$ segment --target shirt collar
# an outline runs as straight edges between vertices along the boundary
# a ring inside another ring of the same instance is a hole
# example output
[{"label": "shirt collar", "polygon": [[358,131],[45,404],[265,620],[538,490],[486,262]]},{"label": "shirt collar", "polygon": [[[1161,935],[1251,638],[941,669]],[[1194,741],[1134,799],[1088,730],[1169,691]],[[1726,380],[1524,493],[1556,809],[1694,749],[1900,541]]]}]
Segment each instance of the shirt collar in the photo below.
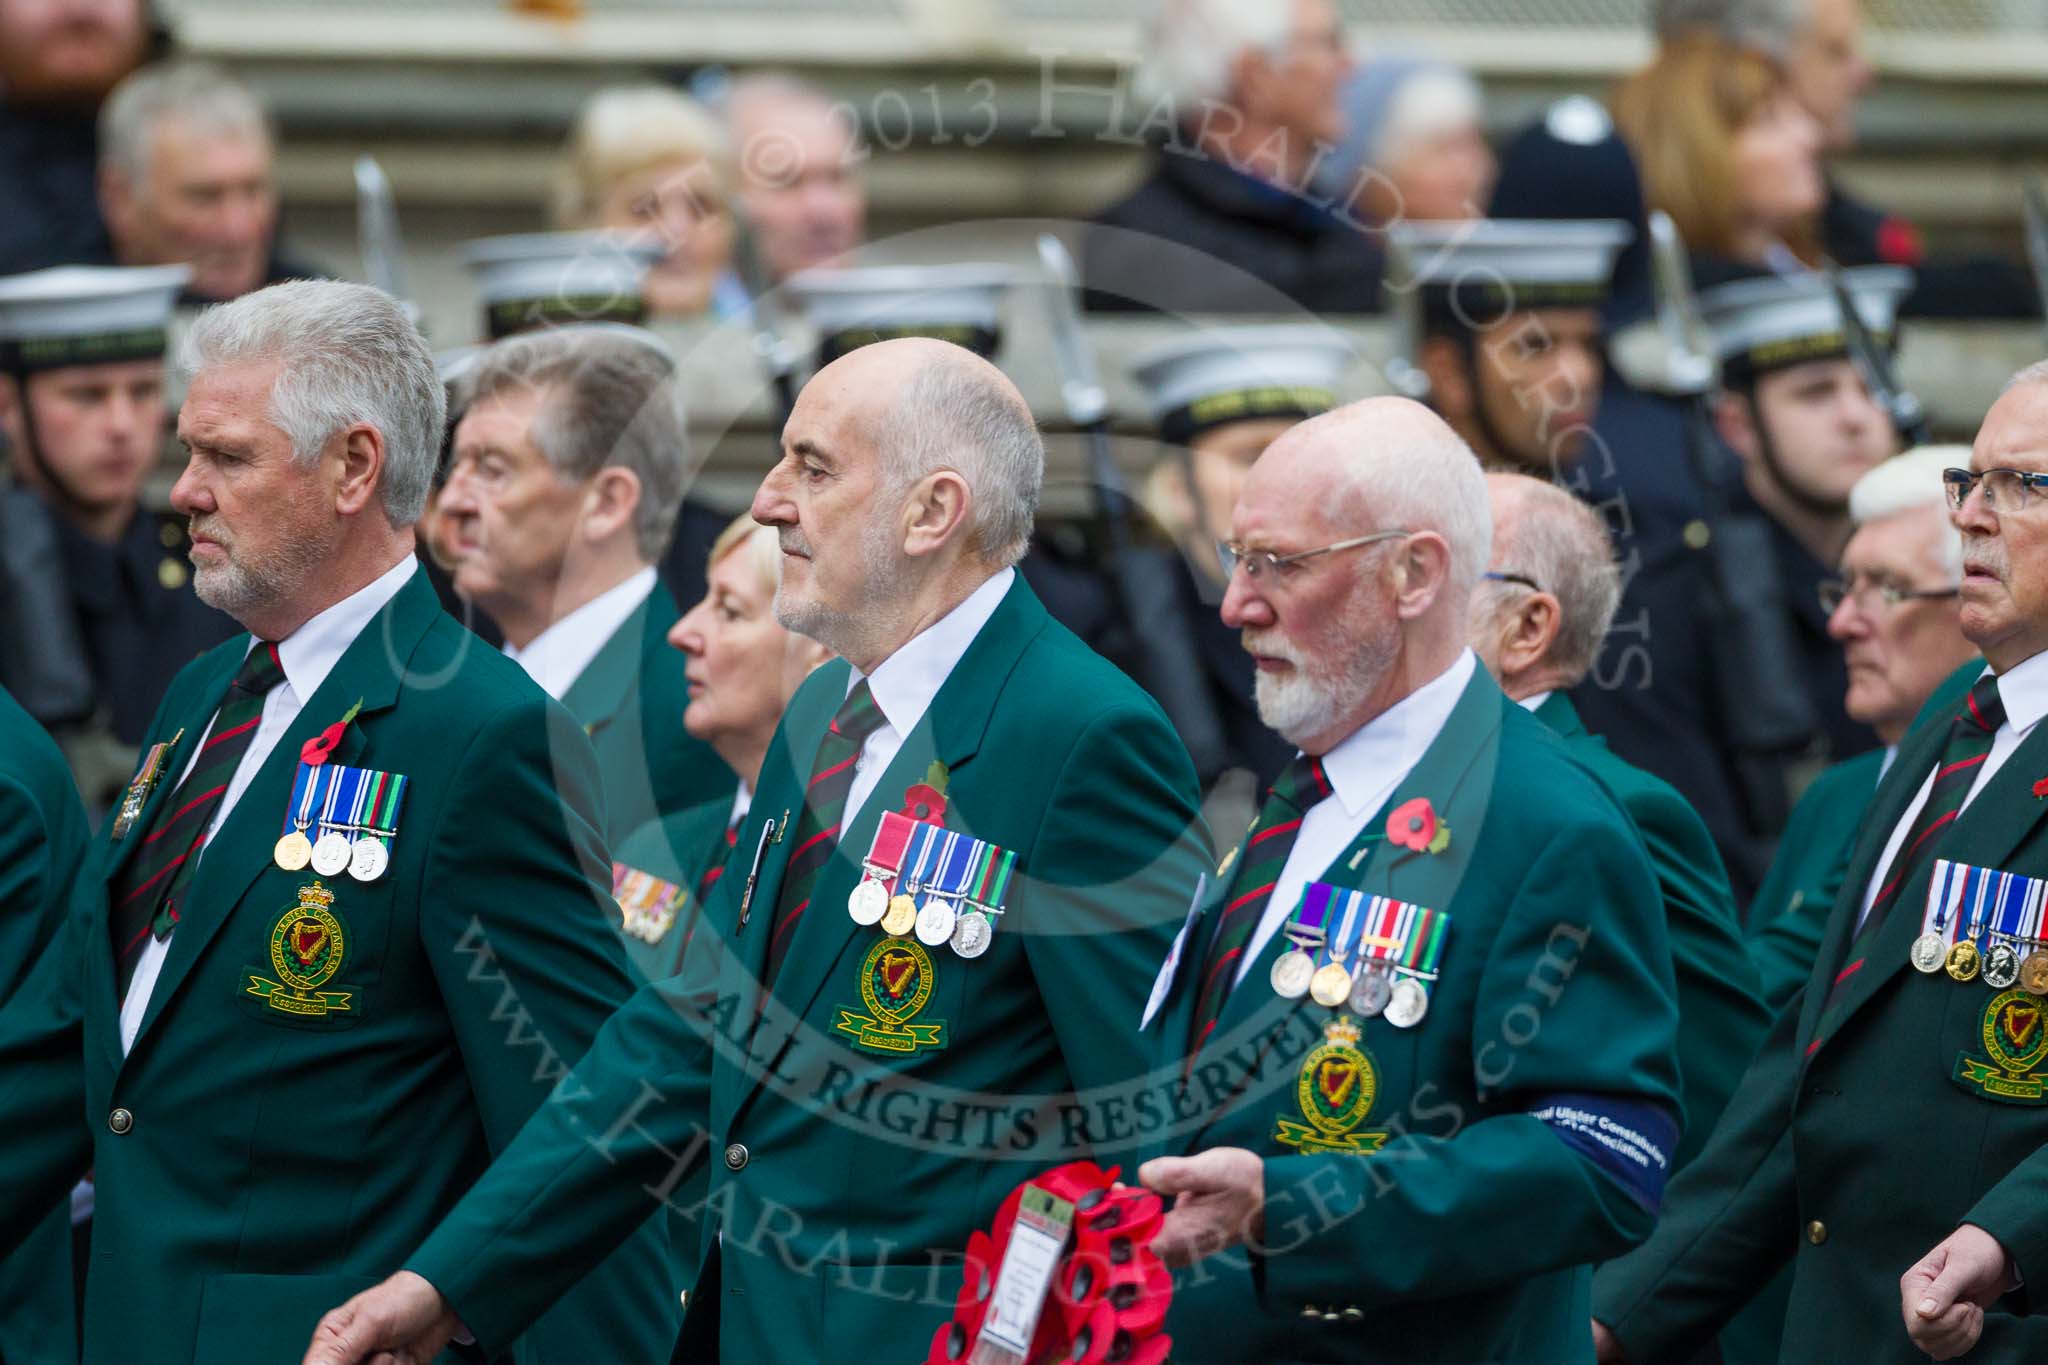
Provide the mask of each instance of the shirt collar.
[{"label": "shirt collar", "polygon": [[1520,699],[1517,704],[1532,714],[1536,713],[1542,706],[1554,693],[1555,689],[1547,689]]},{"label": "shirt collar", "polygon": [[[900,736],[908,736],[922,718],[936,694],[994,612],[1015,579],[1015,569],[1005,568],[984,582],[955,607],[884,660],[867,679],[873,697],[892,729]],[[848,693],[863,677],[856,668],[849,676]]]},{"label": "shirt collar", "polygon": [[732,830],[742,823],[750,810],[753,797],[753,793],[748,784],[743,781],[738,786],[725,828]]},{"label": "shirt collar", "polygon": [[506,642],[502,652],[520,665],[555,700],[561,699],[604,646],[652,593],[658,576],[655,568],[647,566],[553,622],[521,649]]},{"label": "shirt collar", "polygon": [[311,698],[354,640],[384,606],[397,595],[419,568],[416,556],[408,553],[401,561],[367,585],[315,615],[278,643],[278,655],[287,681],[301,705]]},{"label": "shirt collar", "polygon": [[1442,730],[1478,666],[1475,654],[1467,647],[1440,675],[1418,688],[1347,737],[1323,756],[1324,771],[1348,816],[1366,814],[1384,802],[1417,763]]},{"label": "shirt collar", "polygon": [[2023,736],[2048,713],[2048,651],[2036,654],[1998,675],[1998,697],[2006,712],[2006,723],[2011,726],[2016,735]]}]

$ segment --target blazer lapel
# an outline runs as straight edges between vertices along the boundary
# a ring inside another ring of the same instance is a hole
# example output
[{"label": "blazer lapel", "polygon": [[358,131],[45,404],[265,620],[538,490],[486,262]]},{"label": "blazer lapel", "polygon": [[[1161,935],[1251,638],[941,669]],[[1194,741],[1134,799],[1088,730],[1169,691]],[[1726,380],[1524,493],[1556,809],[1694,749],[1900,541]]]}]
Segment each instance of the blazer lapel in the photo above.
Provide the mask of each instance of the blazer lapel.
[{"label": "blazer lapel", "polygon": [[[934,760],[944,763],[959,784],[962,771],[977,752],[1002,689],[1026,646],[1050,619],[1019,574],[989,620],[962,655],[848,827],[814,885],[812,903],[800,919],[772,992],[791,1018],[803,1019],[853,942],[879,931],[854,924],[843,908],[883,813],[900,808],[902,792],[924,779]],[[971,834],[961,802],[950,802],[944,827]],[[756,954],[753,979],[758,980],[768,934],[751,948]],[[758,1087],[768,1068],[764,1067],[749,1079],[748,1094]],[[835,711],[843,689],[830,690]],[[761,891],[757,890],[755,913],[762,911]]]},{"label": "blazer lapel", "polygon": [[[359,712],[328,761],[347,765],[361,752],[363,722],[395,704],[402,680],[401,670],[441,610],[424,573],[415,573],[392,601],[364,627],[267,756],[205,848],[184,903],[188,911],[177,928],[129,1055],[133,1057],[201,954],[266,867],[283,822],[302,747],[360,700]],[[287,905],[260,908],[281,912]]]},{"label": "blazer lapel", "polygon": [[[1903,741],[1897,757],[1870,802],[1816,958],[1815,973],[1804,992],[1798,1037],[1804,1056],[1810,1056],[1821,1013],[1836,973],[1850,965],[1850,949],[1861,914],[1863,899],[1888,840],[1935,765],[1946,743],[1948,725],[1936,724],[1915,728]],[[1908,886],[1891,914],[1909,915]]]},{"label": "blazer lapel", "polygon": [[677,617],[675,602],[666,587],[657,582],[649,596],[622,622],[564,694],[562,703],[589,735],[611,722],[623,709],[636,690],[644,657],[654,648],[667,649],[664,636]]},{"label": "blazer lapel", "polygon": [[[1972,798],[1939,842],[1937,853],[1942,859],[1992,869],[2004,867],[2026,835],[2048,814],[2048,801],[2034,795],[2032,787],[2048,773],[2048,727],[2037,726]],[[1845,981],[1839,1020],[1847,1021],[1907,964],[1910,942],[1920,931],[1933,865],[1932,859],[1903,887],[1881,923],[1852,954],[1863,964]],[[1863,884],[1855,885],[1855,907],[1860,909]]]},{"label": "blazer lapel", "polygon": [[[1509,702],[1483,669],[1476,669],[1443,728],[1380,809],[1373,813],[1345,850],[1312,880],[1392,898],[1442,911],[1448,910],[1462,877],[1481,842],[1497,769],[1500,732]],[[1226,1001],[1213,1036],[1225,1039],[1275,1006],[1265,979],[1272,963],[1287,946],[1282,933],[1275,933]],[[1438,854],[1386,846],[1385,824],[1391,812],[1417,798],[1428,800],[1452,837]],[[1258,1074],[1279,1030],[1264,1027],[1256,1034],[1254,1061],[1247,1074]],[[1304,997],[1288,1009],[1320,1008]],[[1204,1125],[1205,1129],[1232,1106],[1227,1104]]]},{"label": "blazer lapel", "polygon": [[111,840],[102,861],[102,873],[110,888],[118,881],[124,868],[144,841],[159,809],[181,782],[193,752],[225,696],[225,692],[247,651],[240,653],[228,650],[202,689],[205,709],[188,716],[164,738],[178,737],[164,758],[163,766],[135,822],[121,839]]}]

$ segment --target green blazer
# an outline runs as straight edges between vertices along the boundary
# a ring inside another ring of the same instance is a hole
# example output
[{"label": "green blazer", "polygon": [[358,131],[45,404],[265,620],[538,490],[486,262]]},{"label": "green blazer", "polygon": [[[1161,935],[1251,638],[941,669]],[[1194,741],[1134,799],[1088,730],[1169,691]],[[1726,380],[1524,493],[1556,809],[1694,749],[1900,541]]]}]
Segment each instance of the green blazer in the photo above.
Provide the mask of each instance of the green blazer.
[{"label": "green blazer", "polygon": [[[1214,1032],[1191,1065],[1188,1118],[1175,1138],[1184,1151],[1243,1146],[1263,1156],[1267,1205],[1264,1255],[1215,1257],[1179,1274],[1169,1323],[1177,1359],[1197,1365],[1263,1361],[1566,1365],[1592,1360],[1585,1318],[1587,1267],[1641,1240],[1654,1221],[1662,1171],[1631,1170],[1566,1114],[1604,1115],[1650,1139],[1664,1165],[1677,1141],[1678,1083],[1671,953],[1662,916],[1642,912],[1658,895],[1644,845],[1612,798],[1569,757],[1560,741],[1477,670],[1439,736],[1358,839],[1316,879],[1448,912],[1452,922],[1427,1018],[1405,1031],[1378,1017],[1364,1020],[1355,1056],[1330,1053],[1351,1013],[1276,996],[1268,972],[1286,944],[1277,933],[1230,995]],[[1177,1060],[1185,1049],[1204,940],[1227,892],[1228,866],[1214,878],[1156,1028],[1162,1055]],[[1452,832],[1440,854],[1416,852],[1386,843],[1388,813],[1425,797]],[[1315,1123],[1318,1088],[1328,1083],[1364,1110],[1338,1138],[1356,1150],[1311,1152],[1290,1141]]]},{"label": "green blazer", "polygon": [[[442,1291],[480,1341],[507,1341],[648,1205],[646,1190],[671,1190],[709,1154],[713,1167],[702,1217],[706,1262],[680,1358],[738,1361],[918,1360],[952,1310],[970,1231],[988,1226],[1007,1191],[1036,1172],[1076,1156],[1130,1153],[1145,1136],[1123,1087],[1142,1087],[1145,1060],[1136,1029],[1149,983],[1209,854],[1192,764],[1155,702],[1051,618],[1019,577],[946,680],[825,865],[768,994],[759,987],[793,837],[777,837],[797,818],[817,747],[850,682],[845,663],[825,665],[797,693],[769,750],[753,805],[679,977],[647,988],[611,1022],[552,1103],[407,1263]],[[906,1022],[926,1031],[912,1052],[867,1052],[858,1018],[879,1018],[869,998],[912,966],[878,957],[909,943],[854,924],[844,908],[883,812],[898,809],[938,763],[948,782],[944,823],[1018,855],[1001,925],[985,955],[966,961],[940,945],[915,972],[929,992]]]},{"label": "green blazer", "polygon": [[[628,893],[619,906],[622,939],[636,986],[669,978],[681,970],[685,949],[693,936],[706,894],[714,888],[737,841],[729,842],[727,824],[734,802],[730,795],[668,814],[622,838],[613,848],[614,891]],[[621,872],[642,874],[658,883],[657,891],[673,890],[673,905],[659,914],[649,914],[632,901],[633,883],[620,884]]]},{"label": "green blazer", "polygon": [[647,599],[624,621],[562,696],[562,704],[584,728],[596,752],[605,800],[604,834],[610,846],[663,815],[734,793],[735,776],[708,745],[688,734],[681,719],[688,702],[685,657],[665,639],[680,613],[667,587],[658,582]]},{"label": "green blazer", "polygon": [[[1851,946],[1853,929],[1885,842],[1942,753],[1948,725],[1937,715],[1915,725],[1869,805],[1821,941],[1812,977],[1779,1018],[1703,1154],[1673,1184],[1664,1221],[1646,1246],[1599,1272],[1594,1307],[1635,1360],[1681,1355],[1711,1335],[1721,1318],[1790,1261],[1794,1277],[1780,1358],[1790,1361],[1920,1362],[1899,1318],[1898,1279],[1905,1269],[1965,1220],[1996,1235],[2023,1268],[2048,1263],[2048,1108],[2019,1085],[2015,1103],[1968,1081],[1969,1063],[1990,1056],[1984,1039],[2003,998],[2023,1013],[2012,1021],[2039,1039],[2038,1002],[1911,969],[1907,949],[1920,930],[1930,879],[1924,871],[1907,884],[1883,921]],[[2048,729],[2034,730],[1941,837],[1940,856],[1970,865],[2048,878],[2048,804],[2034,790],[2048,775]],[[2026,1316],[2026,1294],[1995,1304],[1973,1359],[2011,1361],[2048,1359],[2048,1319]],[[1845,981],[1838,1006],[1823,1017],[1823,1000],[1839,974]]]},{"label": "green blazer", "polygon": [[[4,689],[0,689],[0,1006],[14,998],[37,961],[61,939],[67,916],[86,909],[79,887],[88,881],[91,834],[66,761],[52,740]],[[14,1253],[0,1263],[0,1360],[36,1365],[78,1359],[68,1199],[61,1192]]]},{"label": "green blazer", "polygon": [[1827,919],[1845,878],[1864,815],[1877,787],[1886,752],[1879,748],[1830,767],[1814,779],[1795,807],[1750,915],[1756,927],[1749,940],[1750,953],[1763,986],[1764,999],[1773,1013],[1782,1008],[1810,978]]},{"label": "green blazer", "polygon": [[[177,1365],[294,1360],[323,1311],[390,1273],[549,1093],[550,1087],[630,992],[624,960],[608,918],[609,865],[593,817],[600,803],[595,765],[580,730],[509,661],[485,649],[442,612],[424,574],[416,574],[350,646],[269,755],[206,849],[132,1050],[121,1053],[106,894],[72,921],[64,951],[46,954],[31,998],[0,1021],[0,1140],[11,1174],[0,1194],[0,1236],[17,1240],[90,1165],[98,1195],[85,1306],[85,1361]],[[250,988],[253,978],[275,976],[273,936],[317,879],[272,862],[302,744],[360,703],[332,760],[410,776],[387,874],[375,882],[326,879],[345,949],[329,989],[348,1005],[317,1016],[283,1013]],[[678,1292],[657,1227],[620,1228],[615,1256],[521,1346],[526,1360],[652,1359],[673,1333]],[[134,832],[100,843],[100,885],[116,883],[205,729],[248,646],[245,635],[201,657],[171,686],[147,737],[176,743]]]},{"label": "green blazer", "polygon": [[1556,692],[1533,713],[1561,737],[1567,752],[1603,785],[1632,820],[1647,847],[1660,890],[1671,948],[1680,1022],[1678,1048],[1685,1131],[1673,1162],[1680,1169],[1700,1150],[1769,1026],[1771,1015],[1760,999],[1758,982],[1743,941],[1727,875],[1708,829],[1689,803],[1668,783],[1614,755],[1604,741],[1587,731],[1565,692]]}]

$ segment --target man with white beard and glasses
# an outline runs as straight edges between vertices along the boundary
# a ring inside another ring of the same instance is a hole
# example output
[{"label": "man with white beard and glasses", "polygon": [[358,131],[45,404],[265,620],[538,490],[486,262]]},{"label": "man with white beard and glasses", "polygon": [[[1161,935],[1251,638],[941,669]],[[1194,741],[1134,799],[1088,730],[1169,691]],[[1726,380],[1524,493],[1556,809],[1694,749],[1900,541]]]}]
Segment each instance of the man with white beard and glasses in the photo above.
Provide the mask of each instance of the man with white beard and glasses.
[{"label": "man with white beard and glasses", "polygon": [[1671,957],[1647,853],[1626,816],[1541,723],[1503,695],[1466,645],[1470,600],[1490,557],[1488,490],[1474,454],[1439,417],[1408,399],[1376,398],[1307,420],[1280,436],[1255,464],[1233,515],[1224,615],[1255,659],[1260,715],[1298,749],[1245,836],[1223,860],[1169,979],[1157,1046],[1179,1062],[1202,1116],[1179,1155],[1146,1162],[1142,1182],[1176,1200],[1155,1247],[1171,1264],[1187,1265],[1167,1327],[1183,1360],[1562,1361],[1584,1355],[1586,1327],[1570,1319],[1594,1264],[1641,1240],[1653,1225],[1679,1128]]}]

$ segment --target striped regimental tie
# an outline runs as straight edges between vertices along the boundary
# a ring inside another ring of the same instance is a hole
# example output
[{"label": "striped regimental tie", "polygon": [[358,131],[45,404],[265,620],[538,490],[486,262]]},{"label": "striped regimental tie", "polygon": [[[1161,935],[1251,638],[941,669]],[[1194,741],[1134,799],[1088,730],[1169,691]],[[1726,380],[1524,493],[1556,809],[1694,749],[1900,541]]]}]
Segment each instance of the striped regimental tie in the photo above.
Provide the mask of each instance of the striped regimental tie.
[{"label": "striped regimental tie", "polygon": [[1933,862],[1946,832],[1956,818],[1992,747],[1995,733],[2006,717],[1994,676],[1988,672],[1970,689],[1965,705],[1954,718],[1929,794],[1894,856],[1865,917],[1852,938],[1852,961],[1835,977],[1824,1005],[1824,1012],[1835,1004],[1850,977],[1861,967],[1863,959],[1854,955],[1858,946],[1869,940],[1906,885]]},{"label": "striped regimental tie", "polygon": [[815,883],[837,846],[846,805],[855,776],[857,760],[868,737],[887,722],[864,679],[849,694],[820,741],[779,894],[763,983],[770,986],[793,938],[796,924],[808,907]]},{"label": "striped regimental tie", "polygon": [[1204,961],[1189,1040],[1189,1056],[1191,1060],[1215,1026],[1239,972],[1241,958],[1262,916],[1295,844],[1306,811],[1332,793],[1320,759],[1299,753],[1271,786],[1248,838]]},{"label": "striped regimental tie", "polygon": [[181,919],[181,902],[199,861],[206,835],[227,789],[258,728],[266,697],[284,677],[275,642],[256,641],[229,686],[202,748],[175,792],[162,804],[139,849],[125,868],[110,916],[119,997],[124,998],[148,936],[166,940]]}]

